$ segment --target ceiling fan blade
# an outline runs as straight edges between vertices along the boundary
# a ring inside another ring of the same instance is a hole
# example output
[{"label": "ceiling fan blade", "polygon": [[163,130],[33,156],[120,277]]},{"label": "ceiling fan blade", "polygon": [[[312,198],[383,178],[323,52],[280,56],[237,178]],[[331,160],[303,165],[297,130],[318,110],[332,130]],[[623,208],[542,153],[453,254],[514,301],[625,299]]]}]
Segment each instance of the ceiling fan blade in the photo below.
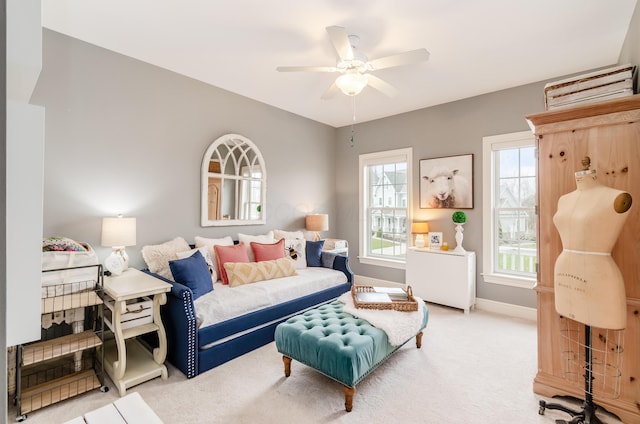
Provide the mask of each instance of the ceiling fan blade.
[{"label": "ceiling fan blade", "polygon": [[398,91],[390,84],[376,76],[369,74],[367,74],[368,81],[368,85],[390,97],[395,97]]},{"label": "ceiling fan blade", "polygon": [[424,48],[379,58],[368,62],[368,66],[371,71],[376,70],[393,67],[407,65],[428,60],[430,53]]},{"label": "ceiling fan blade", "polygon": [[330,99],[336,94],[340,91],[338,87],[335,82],[334,82],[324,93],[321,97],[321,99],[326,100]]},{"label": "ceiling fan blade", "polygon": [[281,66],[276,68],[277,71],[282,72],[338,72],[338,69],[336,67],[320,66]]},{"label": "ceiling fan blade", "polygon": [[348,35],[345,28],[338,26],[331,26],[325,28],[328,33],[333,46],[341,60],[352,60],[354,56],[353,50],[350,43]]}]

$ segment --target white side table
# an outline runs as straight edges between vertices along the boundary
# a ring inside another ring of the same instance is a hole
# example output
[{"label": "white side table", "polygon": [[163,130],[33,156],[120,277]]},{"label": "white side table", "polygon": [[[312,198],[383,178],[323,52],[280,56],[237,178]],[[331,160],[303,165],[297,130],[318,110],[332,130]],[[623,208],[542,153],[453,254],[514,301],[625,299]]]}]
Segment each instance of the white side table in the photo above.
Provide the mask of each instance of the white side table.
[{"label": "white side table", "polygon": [[425,248],[409,247],[407,251],[406,262],[406,284],[411,285],[414,294],[426,301],[462,309],[467,313],[476,305],[476,263],[475,252],[467,251],[463,252],[435,250]]},{"label": "white side table", "polygon": [[[113,302],[113,309],[110,320],[105,317],[105,324],[113,331],[114,339],[105,342],[104,368],[107,373],[119,390],[120,396],[125,396],[127,388],[159,376],[163,379],[167,379],[167,370],[164,364],[167,352],[166,335],[160,316],[160,306],[166,303],[166,292],[170,291],[171,285],[136,269],[131,268],[116,276],[105,277],[104,284],[105,302]],[[145,297],[152,298],[153,306],[152,317],[139,325],[128,323],[123,326],[124,315],[137,313],[126,308],[137,300]],[[152,353],[138,342],[135,337],[152,332],[157,332],[159,347],[155,348]]]}]

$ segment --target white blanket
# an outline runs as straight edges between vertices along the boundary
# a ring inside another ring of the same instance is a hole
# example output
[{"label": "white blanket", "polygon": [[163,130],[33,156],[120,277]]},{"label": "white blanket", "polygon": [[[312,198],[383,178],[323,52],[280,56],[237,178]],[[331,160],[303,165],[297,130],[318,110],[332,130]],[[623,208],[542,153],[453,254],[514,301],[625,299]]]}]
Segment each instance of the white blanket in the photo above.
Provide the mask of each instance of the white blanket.
[{"label": "white blanket", "polygon": [[390,344],[394,346],[399,346],[417,334],[422,327],[424,316],[423,308],[425,308],[423,300],[415,295],[414,297],[418,303],[418,311],[412,312],[405,312],[393,310],[379,310],[355,308],[351,292],[347,292],[336,299],[344,304],[343,311],[359,318],[366,320],[375,327],[384,331],[387,335]]},{"label": "white blanket", "polygon": [[218,283],[214,283],[214,290],[196,299],[194,305],[199,326],[206,327],[254,311],[291,300],[342,284],[347,281],[345,274],[340,271],[322,267],[309,267],[297,270],[297,275],[232,287]]}]

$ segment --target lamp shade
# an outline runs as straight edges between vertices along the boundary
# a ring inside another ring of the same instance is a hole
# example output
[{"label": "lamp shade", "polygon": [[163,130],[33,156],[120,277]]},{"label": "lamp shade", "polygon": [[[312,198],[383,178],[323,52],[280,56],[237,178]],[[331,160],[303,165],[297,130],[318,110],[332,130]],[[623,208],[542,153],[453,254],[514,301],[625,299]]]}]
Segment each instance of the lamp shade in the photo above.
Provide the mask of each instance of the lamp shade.
[{"label": "lamp shade", "polygon": [[329,218],[327,214],[310,214],[306,216],[306,229],[309,231],[313,231],[317,232],[322,231],[327,231],[329,228]]},{"label": "lamp shade", "polygon": [[417,234],[425,234],[429,232],[429,226],[428,222],[413,222],[412,225],[412,233]]},{"label": "lamp shade", "polygon": [[114,247],[117,246],[136,246],[136,218],[132,217],[104,217],[102,221],[102,232],[101,245]]}]

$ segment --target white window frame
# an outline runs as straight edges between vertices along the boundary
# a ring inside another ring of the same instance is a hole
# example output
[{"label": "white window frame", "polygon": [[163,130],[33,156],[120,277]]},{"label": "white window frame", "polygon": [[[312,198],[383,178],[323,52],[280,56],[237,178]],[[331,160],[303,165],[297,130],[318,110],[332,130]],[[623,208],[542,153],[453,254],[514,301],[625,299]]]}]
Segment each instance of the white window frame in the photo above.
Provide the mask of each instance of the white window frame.
[{"label": "white window frame", "polygon": [[406,207],[407,225],[406,235],[407,239],[407,248],[411,239],[411,229],[413,197],[413,162],[412,147],[359,155],[359,254],[358,258],[360,263],[399,269],[405,269],[406,260],[394,260],[386,258],[372,257],[367,255],[369,239],[368,235],[369,233],[366,201],[368,193],[368,187],[364,187],[367,181],[365,172],[368,165],[372,165],[389,163],[401,161],[406,161],[407,169],[407,203]]},{"label": "white window frame", "polygon": [[515,287],[532,289],[536,283],[536,277],[522,277],[501,273],[495,270],[494,245],[495,223],[493,217],[493,208],[495,196],[495,165],[493,159],[493,152],[499,150],[532,146],[536,146],[535,135],[530,131],[522,131],[513,133],[483,137],[483,254],[483,278],[485,282]]}]

